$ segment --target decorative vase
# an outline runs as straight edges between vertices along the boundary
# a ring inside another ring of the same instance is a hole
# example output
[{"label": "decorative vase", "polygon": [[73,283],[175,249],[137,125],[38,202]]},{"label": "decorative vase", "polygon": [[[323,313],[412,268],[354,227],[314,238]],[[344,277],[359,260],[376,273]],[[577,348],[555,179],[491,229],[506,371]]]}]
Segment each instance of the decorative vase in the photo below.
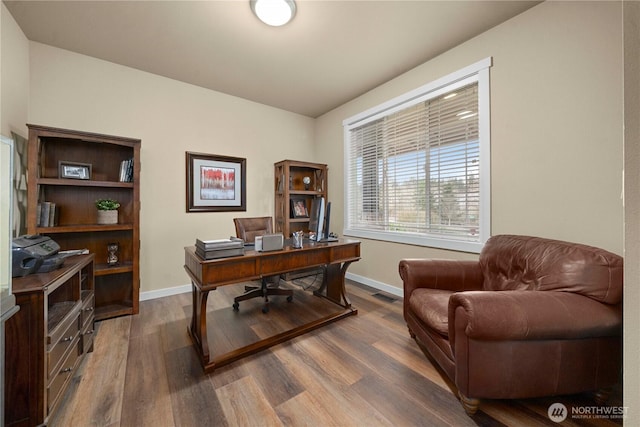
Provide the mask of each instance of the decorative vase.
[{"label": "decorative vase", "polygon": [[102,225],[111,224],[118,224],[118,210],[97,210],[97,223]]}]

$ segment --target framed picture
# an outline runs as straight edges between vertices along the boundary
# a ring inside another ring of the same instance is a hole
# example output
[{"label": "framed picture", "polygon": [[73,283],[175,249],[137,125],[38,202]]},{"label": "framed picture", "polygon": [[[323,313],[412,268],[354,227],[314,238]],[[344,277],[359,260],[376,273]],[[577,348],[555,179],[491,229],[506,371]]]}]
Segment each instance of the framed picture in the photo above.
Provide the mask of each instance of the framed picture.
[{"label": "framed picture", "polygon": [[238,211],[246,211],[246,159],[233,157],[190,152],[186,152],[186,212],[195,212]]},{"label": "framed picture", "polygon": [[91,180],[92,164],[70,162],[64,161],[59,161],[59,178],[67,178],[74,179]]},{"label": "framed picture", "polygon": [[306,206],[305,199],[300,199],[292,198],[290,199],[291,209],[291,218],[308,218],[309,216]]}]

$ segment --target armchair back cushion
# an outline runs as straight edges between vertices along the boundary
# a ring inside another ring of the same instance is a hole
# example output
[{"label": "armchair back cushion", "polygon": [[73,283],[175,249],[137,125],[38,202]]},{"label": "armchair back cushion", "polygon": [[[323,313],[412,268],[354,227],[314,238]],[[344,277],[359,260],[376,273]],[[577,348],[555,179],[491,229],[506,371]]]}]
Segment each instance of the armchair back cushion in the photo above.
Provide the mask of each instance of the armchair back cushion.
[{"label": "armchair back cushion", "polygon": [[484,278],[484,290],[513,290],[562,291],[580,294],[606,304],[619,304],[622,298],[622,286],[623,264],[622,258],[605,250],[585,245],[527,236],[501,235],[488,240],[480,256],[480,265]]}]

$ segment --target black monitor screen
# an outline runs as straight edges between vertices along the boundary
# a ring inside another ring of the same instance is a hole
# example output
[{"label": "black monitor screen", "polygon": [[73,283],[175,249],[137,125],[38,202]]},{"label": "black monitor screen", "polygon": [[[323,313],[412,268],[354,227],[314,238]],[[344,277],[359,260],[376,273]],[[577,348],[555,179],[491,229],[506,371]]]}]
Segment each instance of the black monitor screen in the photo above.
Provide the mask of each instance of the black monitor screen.
[{"label": "black monitor screen", "polygon": [[329,239],[330,235],[330,220],[331,206],[331,202],[327,202],[326,205],[325,209],[324,222],[324,230],[322,238],[325,240]]}]

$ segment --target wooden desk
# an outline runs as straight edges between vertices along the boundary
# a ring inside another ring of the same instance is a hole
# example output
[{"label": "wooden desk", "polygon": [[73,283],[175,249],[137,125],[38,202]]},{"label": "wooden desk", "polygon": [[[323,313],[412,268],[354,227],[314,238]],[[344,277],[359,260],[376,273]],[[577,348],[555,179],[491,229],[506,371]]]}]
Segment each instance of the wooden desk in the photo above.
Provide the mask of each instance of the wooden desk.
[{"label": "wooden desk", "polygon": [[[347,316],[357,314],[357,310],[352,307],[346,294],[344,278],[347,268],[351,263],[360,259],[360,241],[342,239],[337,242],[305,244],[300,250],[286,246],[283,250],[267,252],[246,251],[244,256],[224,258],[212,260],[203,260],[195,254],[195,247],[185,247],[185,269],[192,281],[192,319],[189,332],[205,372],[211,372],[216,368],[290,339]],[[336,312],[306,324],[245,346],[216,357],[212,359],[208,342],[206,309],[209,292],[220,286],[233,284],[304,269],[311,267],[324,267],[323,284],[313,295],[327,299],[336,305]]]}]

